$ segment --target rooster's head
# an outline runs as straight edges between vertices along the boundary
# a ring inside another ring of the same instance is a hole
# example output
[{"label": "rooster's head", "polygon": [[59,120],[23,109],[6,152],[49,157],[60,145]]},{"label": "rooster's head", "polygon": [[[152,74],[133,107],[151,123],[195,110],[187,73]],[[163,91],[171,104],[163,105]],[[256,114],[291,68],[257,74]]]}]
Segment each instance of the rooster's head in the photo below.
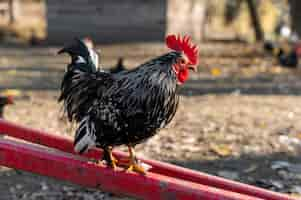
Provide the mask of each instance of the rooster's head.
[{"label": "rooster's head", "polygon": [[191,43],[191,38],[186,35],[182,38],[179,34],[178,36],[174,35],[168,35],[166,38],[166,43],[167,47],[175,51],[180,52],[181,52],[181,56],[177,58],[176,62],[172,66],[175,73],[177,77],[178,81],[179,84],[183,84],[188,78],[189,74],[189,69],[196,71],[199,57],[199,52],[198,47],[194,44]]}]

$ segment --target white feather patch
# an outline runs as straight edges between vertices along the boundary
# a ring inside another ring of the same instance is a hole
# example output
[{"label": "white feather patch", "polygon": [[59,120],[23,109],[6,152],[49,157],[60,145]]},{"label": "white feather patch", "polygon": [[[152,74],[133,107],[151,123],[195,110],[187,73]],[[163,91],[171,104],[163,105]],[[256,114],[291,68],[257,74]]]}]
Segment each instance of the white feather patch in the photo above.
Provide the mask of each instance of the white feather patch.
[{"label": "white feather patch", "polygon": [[98,64],[99,66],[99,60],[98,55],[94,50],[89,48],[88,51],[89,49],[89,53],[93,63],[97,69],[99,68]]},{"label": "white feather patch", "polygon": [[81,56],[78,56],[76,62],[76,63],[80,64],[78,63],[87,63],[85,59]]},{"label": "white feather patch", "polygon": [[[75,135],[75,138],[81,137],[76,143],[74,147],[75,152],[82,152],[84,148],[86,152],[89,148],[96,146],[96,134],[95,136],[96,131],[94,122],[92,122],[89,120],[89,116],[87,116],[81,121]],[[84,134],[85,135],[81,136],[80,132],[81,134],[84,130]]]}]

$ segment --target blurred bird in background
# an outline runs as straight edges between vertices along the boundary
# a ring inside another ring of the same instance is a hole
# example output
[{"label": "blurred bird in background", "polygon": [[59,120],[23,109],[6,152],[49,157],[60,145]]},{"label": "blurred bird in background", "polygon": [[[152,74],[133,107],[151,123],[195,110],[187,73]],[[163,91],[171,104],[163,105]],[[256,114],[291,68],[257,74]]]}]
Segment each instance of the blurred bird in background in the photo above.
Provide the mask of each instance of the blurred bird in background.
[{"label": "blurred bird in background", "polygon": [[118,161],[112,154],[113,147],[120,145],[128,145],[129,157],[128,161],[125,165],[128,171],[134,171],[145,174],[145,170],[139,164],[134,151],[135,145],[141,143],[147,139],[158,133],[159,129],[163,128],[171,121],[175,114],[178,106],[179,98],[177,91],[181,85],[185,83],[189,76],[189,70],[196,70],[198,62],[198,50],[197,46],[191,43],[190,37],[186,36],[182,37],[173,35],[166,36],[166,45],[171,51],[166,54],[153,59],[129,71],[121,71],[114,73],[99,71],[95,71],[96,61],[92,56],[93,55],[84,40],[77,40],[72,44],[59,51],[59,53],[68,53],[72,58],[61,84],[61,94],[59,98],[60,103],[62,101],[70,122],[75,121],[78,125],[75,135],[74,146],[75,151],[82,154],[92,147],[101,147],[104,151],[104,159],[110,166],[114,168],[118,165]]},{"label": "blurred bird in background", "polygon": [[301,43],[299,42],[297,42],[294,44],[289,43],[285,42],[278,43],[270,41],[266,41],[264,44],[264,50],[269,54],[275,57],[277,61],[282,67],[293,68],[297,68],[298,66],[298,60],[301,54]]},{"label": "blurred bird in background", "polygon": [[4,118],[4,110],[6,106],[14,103],[13,96],[7,96],[1,95],[0,98],[0,117],[1,119]]},{"label": "blurred bird in background", "polygon": [[286,23],[280,20],[278,24],[275,29],[275,35],[276,33],[278,39],[274,41],[270,40],[265,41],[263,46],[264,50],[264,51],[273,56],[276,58],[278,63],[283,67],[292,68],[297,68],[298,66],[298,61],[301,51],[301,44],[297,35]]}]

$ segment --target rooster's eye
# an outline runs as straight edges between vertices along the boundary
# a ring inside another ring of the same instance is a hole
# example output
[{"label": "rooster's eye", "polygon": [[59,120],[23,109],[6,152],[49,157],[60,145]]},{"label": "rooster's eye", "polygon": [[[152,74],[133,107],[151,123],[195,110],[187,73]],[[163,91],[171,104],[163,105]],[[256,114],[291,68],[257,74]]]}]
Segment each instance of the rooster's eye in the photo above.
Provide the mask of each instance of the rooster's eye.
[{"label": "rooster's eye", "polygon": [[180,59],[179,62],[180,64],[184,65],[185,64],[185,60],[184,59]]}]

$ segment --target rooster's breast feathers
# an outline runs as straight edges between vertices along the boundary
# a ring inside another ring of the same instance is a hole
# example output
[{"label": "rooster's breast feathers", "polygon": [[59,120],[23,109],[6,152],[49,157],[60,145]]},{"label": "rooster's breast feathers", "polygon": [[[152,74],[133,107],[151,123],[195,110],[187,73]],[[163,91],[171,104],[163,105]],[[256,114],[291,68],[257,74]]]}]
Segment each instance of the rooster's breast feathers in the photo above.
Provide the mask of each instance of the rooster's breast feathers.
[{"label": "rooster's breast feathers", "polygon": [[[122,124],[130,119],[140,119],[144,121],[141,126],[150,126],[153,128],[159,128],[165,120],[169,121],[169,115],[174,112],[178,99],[176,93],[177,84],[176,83],[176,78],[169,64],[162,65],[162,63],[156,63],[150,62],[131,71],[111,75],[111,85],[104,90],[102,90],[101,98],[97,98],[94,109],[99,111],[97,116],[100,120],[107,119],[107,123],[116,124],[116,121],[111,121],[108,119],[113,119],[120,118]],[[110,116],[116,115],[116,117],[107,117],[101,116],[106,110]],[[138,128],[135,123],[135,128],[128,125],[131,130]],[[126,128],[124,127],[116,127],[119,128]]]},{"label": "rooster's breast feathers", "polygon": [[[178,103],[178,97],[176,93],[177,86],[176,82],[176,78],[168,63],[162,64],[159,59],[159,62],[150,62],[131,71],[114,74],[110,74],[110,79],[106,78],[106,82],[110,82],[110,85],[100,90],[101,94],[96,97],[85,116],[89,116],[89,121],[94,123],[95,133],[99,142],[100,146],[104,146],[108,145],[106,142],[117,145],[126,143],[127,142],[136,143],[140,142],[156,133],[158,129],[163,127],[170,122],[176,111]],[[98,74],[99,77],[105,74]]]}]

